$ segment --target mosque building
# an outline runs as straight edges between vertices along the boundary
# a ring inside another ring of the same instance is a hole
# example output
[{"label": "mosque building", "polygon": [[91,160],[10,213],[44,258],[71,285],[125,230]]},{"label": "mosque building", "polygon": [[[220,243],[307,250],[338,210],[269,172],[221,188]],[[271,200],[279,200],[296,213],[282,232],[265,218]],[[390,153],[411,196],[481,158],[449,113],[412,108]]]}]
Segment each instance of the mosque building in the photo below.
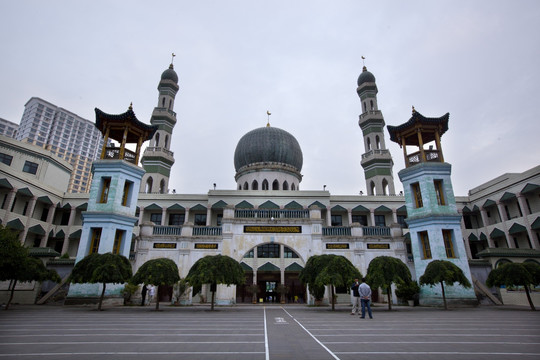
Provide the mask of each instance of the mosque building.
[{"label": "mosque building", "polygon": [[[299,274],[311,256],[323,254],[344,255],[365,275],[374,257],[387,256],[398,258],[408,266],[414,278],[418,280],[430,259],[449,260],[460,266],[475,286],[474,290],[449,292],[450,301],[473,303],[484,298],[492,299],[496,289],[487,289],[483,284],[490,270],[505,261],[540,261],[540,165],[521,174],[505,174],[471,190],[467,196],[454,196],[451,184],[451,165],[443,161],[441,137],[448,128],[449,115],[429,119],[414,110],[410,120],[401,125],[387,128],[391,139],[403,146],[407,167],[399,172],[405,194],[395,194],[392,156],[386,147],[385,122],[378,105],[375,76],[364,67],[357,82],[361,108],[358,124],[362,132],[365,152],[361,157],[367,188],[366,195],[333,195],[327,190],[301,190],[303,157],[301,146],[292,134],[270,124],[250,131],[239,139],[233,155],[236,187],[228,190],[211,189],[205,194],[180,194],[167,192],[171,171],[175,159],[171,147],[176,119],[174,104],[179,87],[177,75],[172,64],[162,74],[158,87],[158,102],[147,125],[137,119],[131,107],[125,114],[107,115],[96,108],[96,126],[105,138],[101,159],[94,162],[90,193],[70,193],[66,191],[71,165],[42,149],[0,136],[0,219],[2,224],[19,232],[19,238],[38,256],[49,257],[48,266],[62,270],[66,276],[75,262],[92,252],[115,252],[129,257],[135,271],[148,260],[164,257],[171,259],[178,265],[182,279],[197,260],[207,255],[227,255],[238,261],[246,272],[246,284],[241,286],[218,286],[216,302],[223,305],[253,301],[248,286],[258,284],[260,302],[278,302],[277,286],[282,283],[288,287],[287,301],[310,303],[314,300],[299,281]],[[161,301],[188,303],[203,301],[209,296],[209,289],[203,288],[202,294],[178,296],[171,287],[158,295]],[[65,303],[74,303],[95,293],[96,289],[72,286]],[[437,291],[422,290],[421,303],[437,304]],[[348,288],[338,289],[338,301],[349,302]],[[120,288],[110,287],[108,296],[120,296]],[[382,293],[374,292],[374,301],[388,301]],[[126,149],[126,142],[136,143],[136,151]],[[520,298],[511,293],[506,298],[518,303]],[[148,140],[150,145],[140,155],[141,145]],[[28,162],[35,164],[33,173],[26,170]],[[407,153],[408,146],[416,146],[417,153]]]}]

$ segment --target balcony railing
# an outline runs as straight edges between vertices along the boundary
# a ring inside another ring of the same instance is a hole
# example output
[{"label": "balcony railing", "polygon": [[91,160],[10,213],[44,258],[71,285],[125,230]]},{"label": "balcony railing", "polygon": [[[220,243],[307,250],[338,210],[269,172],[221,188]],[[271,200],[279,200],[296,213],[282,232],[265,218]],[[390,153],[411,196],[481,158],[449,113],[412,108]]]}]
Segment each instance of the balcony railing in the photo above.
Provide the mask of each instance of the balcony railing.
[{"label": "balcony railing", "polygon": [[368,116],[369,115],[377,115],[381,114],[381,111],[379,110],[370,110],[363,113],[359,116],[359,120],[361,120]]},{"label": "balcony railing", "polygon": [[373,155],[383,155],[390,154],[389,150],[385,149],[373,149],[363,154],[362,155],[362,159],[365,159]]},{"label": "balcony railing", "polygon": [[325,236],[351,236],[351,227],[337,226],[333,227],[323,227],[322,231],[322,235]]},{"label": "balcony railing", "polygon": [[174,152],[171,151],[163,147],[148,147],[147,146],[146,151],[151,152],[163,152],[168,155],[172,157],[173,155],[174,157]]},{"label": "balcony railing", "polygon": [[297,210],[277,209],[273,210],[255,209],[235,209],[235,218],[251,218],[272,219],[270,218],[279,219],[283,219],[298,218],[305,219],[309,218],[309,210]]},{"label": "balcony railing", "polygon": [[153,235],[172,235],[181,236],[182,226],[154,226],[153,229]]},{"label": "balcony railing", "polygon": [[[120,148],[114,147],[106,147],[106,149],[104,159],[120,159]],[[124,148],[124,158],[122,159],[135,164],[135,161],[136,153]]]},{"label": "balcony railing", "polygon": [[[323,236],[352,236],[352,228],[347,226],[333,226],[331,227],[323,227],[322,232]],[[386,237],[391,236],[390,227],[370,226],[363,226],[362,228],[363,232],[363,236],[377,236]]]},{"label": "balcony railing", "polygon": [[[424,150],[425,155],[426,159],[426,162],[440,162],[439,152],[436,150]],[[421,162],[423,162],[421,156],[421,151],[414,153],[407,156],[409,166],[417,164]]]},{"label": "balcony railing", "polygon": [[156,107],[155,109],[154,107],[154,112],[162,112],[167,113],[175,117],[176,117],[176,113],[174,111],[167,109],[169,108],[163,107]]},{"label": "balcony railing", "polygon": [[364,236],[391,236],[390,228],[389,227],[375,226],[364,226],[365,227],[362,227]]},{"label": "balcony railing", "polygon": [[200,227],[194,227],[193,230],[193,236],[220,236],[222,233],[222,228],[220,227],[214,226],[216,227],[208,226],[202,226]]}]

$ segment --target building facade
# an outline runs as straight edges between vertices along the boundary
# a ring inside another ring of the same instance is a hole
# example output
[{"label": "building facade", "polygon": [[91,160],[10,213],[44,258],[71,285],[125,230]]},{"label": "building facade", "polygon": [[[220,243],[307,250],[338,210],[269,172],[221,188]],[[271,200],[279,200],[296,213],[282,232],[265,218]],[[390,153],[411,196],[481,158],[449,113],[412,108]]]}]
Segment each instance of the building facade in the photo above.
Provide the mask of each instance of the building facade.
[{"label": "building facade", "polygon": [[48,149],[57,156],[69,162],[73,167],[73,172],[68,187],[67,192],[88,192],[91,181],[91,163],[99,157],[99,151],[103,144],[103,138],[92,121],[87,120],[69,111],[36,97],[32,97],[26,104],[16,137],[15,139]]},{"label": "building facade", "polygon": [[[181,277],[185,277],[193,264],[203,256],[221,254],[230,256],[242,264],[246,272],[246,285],[238,287],[218,286],[217,303],[252,302],[246,286],[256,283],[261,291],[258,296],[264,301],[277,301],[275,289],[279,283],[289,286],[288,301],[307,302],[313,301],[297,278],[310,256],[324,254],[344,255],[365,275],[372,259],[382,255],[400,258],[408,267],[416,280],[422,275],[422,267],[417,266],[418,251],[417,230],[414,235],[406,222],[410,215],[408,196],[394,195],[392,170],[384,144],[384,132],[380,131],[382,115],[373,112],[375,131],[361,126],[365,139],[379,143],[368,156],[370,166],[364,167],[366,178],[374,183],[374,193],[365,195],[333,195],[328,191],[300,190],[303,155],[300,145],[291,133],[270,125],[250,131],[239,140],[234,155],[236,188],[228,190],[210,190],[204,194],[179,194],[147,190],[144,184],[151,169],[142,178],[138,198],[134,207],[132,234],[124,239],[124,244],[129,244],[129,256],[135,272],[146,260],[162,257],[170,258],[178,264]],[[85,256],[91,251],[91,231],[85,228],[82,218],[97,208],[100,197],[94,194],[65,192],[64,183],[42,183],[48,172],[67,174],[71,166],[52,152],[0,136],[0,158],[21,153],[18,162],[0,162],[0,217],[2,224],[19,231],[20,240],[30,247],[49,247],[69,256],[72,262]],[[508,261],[538,261],[540,257],[540,165],[522,173],[505,175],[472,189],[467,196],[452,196],[452,233],[461,261],[469,264],[472,280],[484,281],[489,269],[501,259]],[[171,289],[159,295],[162,301],[197,302],[208,296],[208,288],[195,298],[190,295],[180,298]],[[170,132],[163,131],[163,124],[154,123],[158,129],[149,144],[160,144]],[[24,171],[24,161],[39,158],[44,162],[35,161],[38,170],[34,174]],[[115,171],[122,172],[122,165],[99,173],[102,178]],[[349,301],[346,288],[338,289],[340,301]],[[374,292],[374,301],[386,301],[382,293]],[[118,177],[117,189],[123,188],[125,177]],[[367,106],[361,116],[373,110],[368,98]],[[378,164],[376,168],[385,170],[372,172],[371,164]],[[173,82],[170,68],[165,80]],[[164,106],[175,97],[170,92]],[[448,170],[443,180],[450,181]],[[144,168],[145,151],[141,159]]]},{"label": "building facade", "polygon": [[0,135],[3,135],[11,138],[15,138],[19,127],[19,125],[10,121],[0,118]]}]

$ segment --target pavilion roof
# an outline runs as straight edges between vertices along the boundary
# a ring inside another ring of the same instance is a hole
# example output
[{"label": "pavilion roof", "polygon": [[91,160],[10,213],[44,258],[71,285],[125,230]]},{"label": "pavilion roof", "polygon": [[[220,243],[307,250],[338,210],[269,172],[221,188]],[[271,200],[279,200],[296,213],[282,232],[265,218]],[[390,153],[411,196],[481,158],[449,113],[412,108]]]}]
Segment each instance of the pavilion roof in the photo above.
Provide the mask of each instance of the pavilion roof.
[{"label": "pavilion roof", "polygon": [[138,120],[130,105],[130,108],[124,113],[115,115],[106,113],[95,107],[96,118],[96,122],[95,126],[100,130],[102,134],[105,134],[107,126],[109,127],[109,138],[122,142],[125,127],[128,125],[129,129],[126,141],[128,143],[137,143],[140,137],[144,141],[150,140],[159,126],[146,124]]},{"label": "pavilion roof", "polygon": [[[406,123],[396,126],[387,125],[387,128],[390,135],[390,140],[402,145],[401,138],[404,135],[406,140],[406,145],[410,145],[419,146],[419,143],[416,129],[422,129],[426,130],[433,129],[438,129],[439,135],[440,137],[448,130],[449,112],[438,118],[429,118],[422,115],[418,111],[414,110],[412,116]],[[424,144],[435,140],[435,132],[425,131],[422,134],[423,142]]]}]

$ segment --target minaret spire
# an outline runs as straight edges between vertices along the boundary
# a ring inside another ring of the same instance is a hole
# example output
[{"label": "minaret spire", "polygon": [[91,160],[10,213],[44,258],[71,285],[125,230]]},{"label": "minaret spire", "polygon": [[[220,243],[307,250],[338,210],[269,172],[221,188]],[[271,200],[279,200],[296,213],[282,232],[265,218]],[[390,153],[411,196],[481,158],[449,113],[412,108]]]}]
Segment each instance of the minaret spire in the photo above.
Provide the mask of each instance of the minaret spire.
[{"label": "minaret spire", "polygon": [[362,104],[362,113],[359,117],[359,125],[363,133],[365,152],[362,156],[361,164],[364,169],[364,171],[368,195],[395,195],[394,181],[393,176],[393,162],[391,154],[385,145],[384,131],[383,131],[385,124],[383,116],[377,105],[377,96],[378,90],[375,81],[374,75],[368,71],[365,65],[365,57],[362,55],[363,65],[363,69],[358,79],[358,85],[357,92]]},{"label": "minaret spire", "polygon": [[174,153],[170,151],[172,134],[176,121],[176,114],[174,111],[174,105],[175,97],[179,89],[178,82],[178,74],[173,70],[174,52],[172,54],[170,67],[162,73],[158,88],[159,92],[158,103],[153,112],[150,121],[151,125],[157,125],[158,128],[148,147],[145,150],[141,162],[146,172],[141,182],[141,187],[139,191],[149,193],[167,193],[171,168],[174,163]]}]

